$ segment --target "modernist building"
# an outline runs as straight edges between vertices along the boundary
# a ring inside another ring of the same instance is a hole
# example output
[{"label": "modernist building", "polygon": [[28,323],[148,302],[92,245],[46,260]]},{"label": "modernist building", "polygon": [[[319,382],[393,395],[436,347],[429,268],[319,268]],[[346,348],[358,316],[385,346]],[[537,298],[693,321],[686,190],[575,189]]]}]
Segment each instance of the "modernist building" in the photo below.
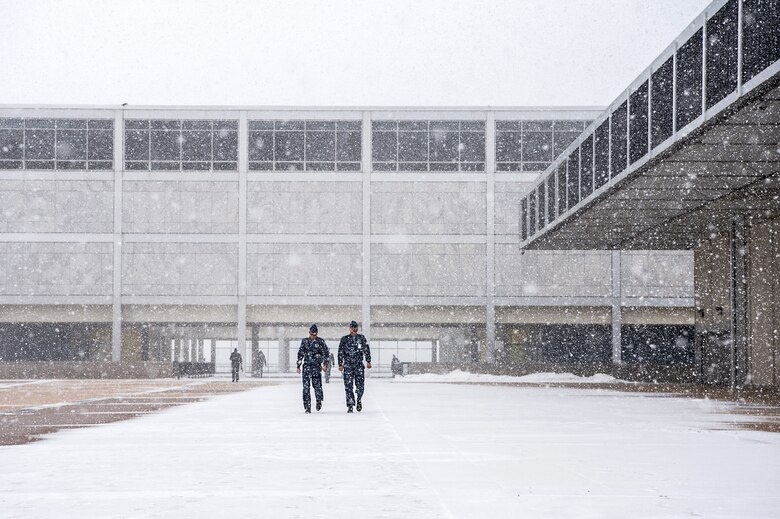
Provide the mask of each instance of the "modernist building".
[{"label": "modernist building", "polygon": [[602,111],[591,108],[422,109],[402,108],[288,109],[269,108],[4,106],[0,108],[0,367],[10,368],[49,359],[70,366],[79,362],[123,366],[130,374],[153,373],[173,360],[222,361],[233,346],[243,351],[248,365],[257,349],[263,349],[272,369],[288,370],[297,342],[316,321],[325,340],[335,340],[355,318],[372,342],[378,367],[388,366],[392,354],[413,362],[589,362],[686,363],[693,351],[687,333],[693,322],[693,256],[685,251],[520,252],[520,200],[537,178]]}]

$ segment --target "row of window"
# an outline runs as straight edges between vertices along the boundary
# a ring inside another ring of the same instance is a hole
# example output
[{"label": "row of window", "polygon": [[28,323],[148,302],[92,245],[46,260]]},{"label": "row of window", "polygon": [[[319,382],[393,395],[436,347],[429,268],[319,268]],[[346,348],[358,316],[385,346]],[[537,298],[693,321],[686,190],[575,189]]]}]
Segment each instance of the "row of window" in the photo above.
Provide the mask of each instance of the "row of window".
[{"label": "row of window", "polygon": [[[238,120],[165,120],[129,119],[124,122],[124,169],[129,171],[190,170],[221,170],[234,171],[238,169],[239,141]],[[0,169],[52,169],[113,170],[114,138],[113,119],[74,119],[0,118]],[[254,171],[360,171],[362,156],[362,121],[253,120],[248,123],[248,168]],[[420,121],[372,121],[372,163],[374,171],[485,171],[485,121]],[[545,169],[560,152],[573,141],[588,123],[583,121],[498,121],[496,125],[496,161],[498,171],[537,171]]]}]

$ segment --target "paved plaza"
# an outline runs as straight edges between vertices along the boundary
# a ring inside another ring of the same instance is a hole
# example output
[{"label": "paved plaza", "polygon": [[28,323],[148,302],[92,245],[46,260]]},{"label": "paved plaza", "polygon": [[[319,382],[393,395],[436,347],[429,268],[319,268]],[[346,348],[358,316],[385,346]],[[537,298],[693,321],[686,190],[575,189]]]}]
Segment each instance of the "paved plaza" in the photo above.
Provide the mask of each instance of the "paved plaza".
[{"label": "paved plaza", "polygon": [[340,378],[325,386],[326,401],[321,413],[303,414],[298,381],[283,378],[268,386],[248,386],[248,391],[221,394],[114,423],[59,431],[33,443],[0,447],[0,518],[166,517],[295,517],[386,518],[653,517],[777,517],[780,512],[780,434],[748,430],[738,425],[754,418],[734,413],[734,404],[721,401],[583,387],[525,386],[427,382],[428,378],[369,379],[363,413],[346,414]]}]

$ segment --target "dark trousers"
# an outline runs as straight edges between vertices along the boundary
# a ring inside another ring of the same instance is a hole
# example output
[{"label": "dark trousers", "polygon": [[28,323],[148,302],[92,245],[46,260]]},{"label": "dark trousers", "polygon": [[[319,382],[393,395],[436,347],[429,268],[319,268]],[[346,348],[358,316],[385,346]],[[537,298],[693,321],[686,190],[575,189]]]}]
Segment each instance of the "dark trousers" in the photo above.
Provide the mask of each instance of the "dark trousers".
[{"label": "dark trousers", "polygon": [[239,379],[239,370],[240,366],[237,364],[233,364],[232,367],[232,381],[237,382]]},{"label": "dark trousers", "polygon": [[315,397],[318,402],[324,400],[322,385],[321,372],[319,365],[310,366],[304,365],[302,369],[303,399],[304,409],[310,409],[311,405],[310,384],[314,389]]},{"label": "dark trousers", "polygon": [[346,396],[346,406],[355,406],[355,393],[353,390],[353,385],[357,395],[357,400],[361,401],[364,391],[364,385],[365,379],[364,368],[362,364],[358,366],[351,366],[345,365],[343,374]]}]

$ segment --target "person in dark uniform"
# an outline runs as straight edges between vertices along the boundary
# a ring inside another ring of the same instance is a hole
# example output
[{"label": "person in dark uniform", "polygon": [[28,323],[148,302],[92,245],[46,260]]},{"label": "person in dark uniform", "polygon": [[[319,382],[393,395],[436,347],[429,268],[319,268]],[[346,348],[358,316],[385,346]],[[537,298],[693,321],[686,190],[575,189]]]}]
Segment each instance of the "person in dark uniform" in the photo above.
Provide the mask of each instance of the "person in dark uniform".
[{"label": "person in dark uniform", "polygon": [[239,382],[239,370],[242,369],[242,357],[237,348],[234,348],[234,350],[231,354],[230,357],[232,372],[232,382]]},{"label": "person in dark uniform", "polygon": [[335,362],[334,356],[332,352],[330,353],[329,354],[328,363],[325,372],[325,383],[329,383],[330,378],[331,374],[331,370]]},{"label": "person in dark uniform", "polygon": [[[312,324],[309,330],[309,336],[301,341],[297,356],[297,373],[302,374],[303,392],[303,401],[305,412],[310,414],[311,410],[311,405],[310,384],[314,389],[317,412],[321,409],[324,396],[323,394],[321,372],[326,370],[329,360],[329,351],[325,341],[318,337],[318,329],[316,324]],[[303,365],[303,372],[300,366]]]},{"label": "person in dark uniform", "polygon": [[256,365],[255,376],[263,377],[263,370],[267,363],[266,358],[262,350],[258,349],[257,354],[255,358]]},{"label": "person in dark uniform", "polygon": [[364,391],[365,378],[363,361],[366,360],[365,368],[372,368],[370,349],[367,341],[364,335],[358,333],[358,325],[356,321],[351,321],[349,334],[342,337],[339,344],[338,353],[338,359],[339,369],[343,374],[346,396],[347,413],[352,413],[354,406],[358,412],[362,411],[362,398]]}]

